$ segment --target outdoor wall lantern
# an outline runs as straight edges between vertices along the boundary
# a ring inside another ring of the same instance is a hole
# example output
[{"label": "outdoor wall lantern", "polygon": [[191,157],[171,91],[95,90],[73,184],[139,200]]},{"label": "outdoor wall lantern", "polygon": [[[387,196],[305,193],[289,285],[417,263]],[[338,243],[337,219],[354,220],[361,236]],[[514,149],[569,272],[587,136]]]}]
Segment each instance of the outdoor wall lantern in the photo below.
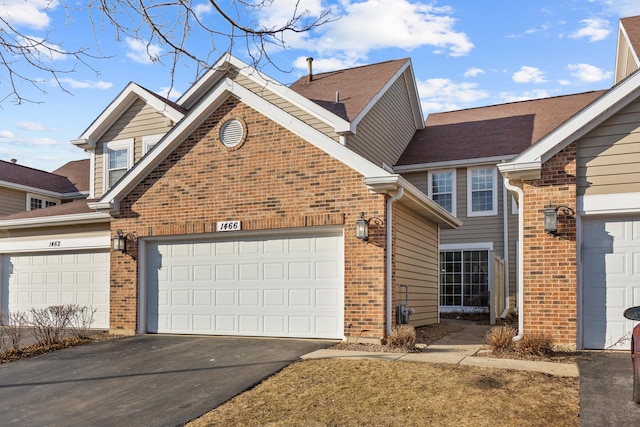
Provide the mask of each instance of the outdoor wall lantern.
[{"label": "outdoor wall lantern", "polygon": [[365,219],[364,212],[360,212],[360,218],[356,222],[356,226],[355,233],[356,237],[364,242],[368,241],[368,236],[369,220]]},{"label": "outdoor wall lantern", "polygon": [[560,211],[562,215],[566,218],[573,218],[575,214],[575,211],[569,207],[561,205],[554,207],[551,200],[550,201],[549,206],[545,208],[544,213],[544,231],[549,234],[555,236],[559,236],[558,229],[558,212]]},{"label": "outdoor wall lantern", "polygon": [[379,226],[383,224],[382,220],[376,217],[374,217],[367,219],[365,217],[365,213],[361,211],[360,217],[356,222],[355,234],[357,238],[366,243],[369,239],[369,226],[372,220],[375,225]]},{"label": "outdoor wall lantern", "polygon": [[127,240],[136,241],[135,235],[131,234],[132,233],[123,234],[122,230],[118,229],[116,234],[112,240],[112,247],[114,251],[120,251],[126,254],[127,248]]}]

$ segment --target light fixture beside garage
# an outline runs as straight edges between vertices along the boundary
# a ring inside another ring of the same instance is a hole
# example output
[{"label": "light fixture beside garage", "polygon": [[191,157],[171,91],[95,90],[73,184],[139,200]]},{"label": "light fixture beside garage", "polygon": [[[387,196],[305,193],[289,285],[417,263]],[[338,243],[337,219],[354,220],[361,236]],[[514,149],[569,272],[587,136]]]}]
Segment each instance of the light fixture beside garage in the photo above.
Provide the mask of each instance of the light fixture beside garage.
[{"label": "light fixture beside garage", "polygon": [[112,247],[114,251],[120,251],[123,253],[127,253],[127,240],[135,241],[137,237],[131,233],[123,234],[122,230],[118,229],[115,235],[112,240]]},{"label": "light fixture beside garage", "polygon": [[550,199],[549,206],[545,208],[544,213],[544,231],[549,234],[555,236],[559,236],[558,229],[558,212],[561,212],[565,219],[569,219],[574,218],[575,212],[572,208],[565,206],[561,205],[553,207],[552,202]]},{"label": "light fixture beside garage", "polygon": [[369,226],[371,221],[373,220],[375,225],[382,225],[383,221],[378,218],[374,217],[367,219],[365,217],[365,213],[361,211],[360,217],[356,222],[355,234],[357,238],[366,243],[369,239]]}]

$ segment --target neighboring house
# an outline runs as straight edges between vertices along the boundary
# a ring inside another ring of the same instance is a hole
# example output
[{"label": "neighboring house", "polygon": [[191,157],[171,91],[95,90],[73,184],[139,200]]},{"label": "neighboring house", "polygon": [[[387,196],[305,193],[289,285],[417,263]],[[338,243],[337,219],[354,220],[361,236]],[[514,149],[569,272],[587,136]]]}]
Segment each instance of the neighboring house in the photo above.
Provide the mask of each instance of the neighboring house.
[{"label": "neighboring house", "polygon": [[440,237],[440,308],[442,312],[484,311],[490,310],[492,321],[513,311],[516,306],[516,268],[518,232],[517,224],[518,208],[504,185],[496,164],[511,160],[601,95],[603,91],[510,103],[429,115],[424,129],[419,129],[394,167],[396,171],[463,222],[463,226],[454,230],[443,230]]},{"label": "neighboring house", "polygon": [[[519,200],[520,212],[520,281],[522,296],[520,303],[520,333],[543,333],[552,335],[558,343],[571,347],[594,349],[612,348],[627,349],[633,323],[623,318],[622,313],[625,308],[640,304],[640,144],[640,75],[637,49],[640,45],[640,17],[621,19],[617,54],[615,86],[537,143],[510,161],[498,166],[509,187]],[[550,213],[558,212],[558,225],[545,232],[543,215],[551,202]]]},{"label": "neighboring house", "polygon": [[16,161],[8,162],[0,160],[0,216],[54,206],[74,200],[87,198],[88,192],[88,172],[89,160],[72,161],[51,173],[19,165]]},{"label": "neighboring house", "polygon": [[[411,63],[406,59],[305,77],[288,88],[230,56],[225,56],[174,104],[131,82],[73,144],[91,153],[89,202],[75,202],[0,218],[2,269],[2,311],[10,311],[45,303],[76,303],[97,308],[96,326],[123,333],[184,333],[379,340],[392,331],[397,307],[408,291],[412,325],[421,325],[438,322],[438,240],[442,230],[460,226],[460,221],[387,166],[395,164],[417,130],[424,126]],[[358,240],[354,231],[363,211],[368,224],[368,241]],[[124,252],[110,249],[120,235],[127,243]]]}]

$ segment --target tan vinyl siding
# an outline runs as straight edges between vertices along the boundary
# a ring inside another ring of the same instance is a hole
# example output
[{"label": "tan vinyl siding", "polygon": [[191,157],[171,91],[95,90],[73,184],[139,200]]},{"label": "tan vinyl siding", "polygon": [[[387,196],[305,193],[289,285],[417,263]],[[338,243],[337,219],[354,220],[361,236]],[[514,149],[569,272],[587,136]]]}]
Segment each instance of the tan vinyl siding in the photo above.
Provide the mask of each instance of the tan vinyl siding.
[{"label": "tan vinyl siding", "polygon": [[415,313],[410,318],[410,323],[415,326],[438,323],[438,251],[437,247],[438,237],[438,230],[437,226],[420,217],[414,212],[397,203],[394,206],[394,253],[395,287],[396,291],[395,306],[405,299],[405,294],[400,285],[409,285],[409,307],[414,309]]},{"label": "tan vinyl siding", "polygon": [[260,85],[247,77],[236,72],[230,72],[229,77],[247,89],[263,98],[267,101],[297,118],[313,128],[339,142],[339,135],[334,131],[334,127],[306,112],[287,101],[264,86]]},{"label": "tan vinyl siding", "polygon": [[395,165],[413,136],[416,130],[406,85],[404,79],[398,79],[358,124],[356,134],[347,138],[347,146],[354,151],[377,165],[382,165],[383,162],[389,165]]},{"label": "tan vinyl siding", "polygon": [[6,215],[14,213],[22,212],[26,211],[26,194],[24,191],[20,191],[7,188],[0,188],[0,215]]},{"label": "tan vinyl siding", "polygon": [[[497,216],[467,217],[467,177],[466,168],[457,168],[456,173],[456,216],[463,221],[463,226],[455,230],[443,229],[440,233],[440,244],[456,245],[492,242],[494,254],[504,258],[503,223],[503,181],[501,175],[497,174],[498,181],[497,186]],[[508,195],[507,205],[509,244],[508,251],[510,302],[510,306],[513,310],[515,303],[517,267],[516,258],[516,244],[518,237],[518,214],[512,214],[512,197]],[[405,173],[401,175],[417,188],[428,195],[428,172],[416,172]]]},{"label": "tan vinyl siding", "polygon": [[578,196],[640,192],[640,127],[640,102],[636,101],[611,118],[578,142],[577,157],[577,174]]},{"label": "tan vinyl siding", "polygon": [[630,75],[638,69],[638,64],[637,64],[631,48],[628,43],[626,37],[620,32],[618,36],[619,43],[617,55],[618,55],[616,62],[617,67],[616,68],[615,84],[619,83],[622,80]]},{"label": "tan vinyl siding", "polygon": [[132,138],[134,139],[134,162],[137,162],[143,156],[143,149],[142,138],[145,136],[167,133],[169,129],[167,118],[154,108],[148,105],[143,100],[138,99],[129,108],[100,139],[97,144],[96,150],[95,173],[95,187],[96,197],[100,197],[103,192],[104,165],[103,146],[105,143]]}]

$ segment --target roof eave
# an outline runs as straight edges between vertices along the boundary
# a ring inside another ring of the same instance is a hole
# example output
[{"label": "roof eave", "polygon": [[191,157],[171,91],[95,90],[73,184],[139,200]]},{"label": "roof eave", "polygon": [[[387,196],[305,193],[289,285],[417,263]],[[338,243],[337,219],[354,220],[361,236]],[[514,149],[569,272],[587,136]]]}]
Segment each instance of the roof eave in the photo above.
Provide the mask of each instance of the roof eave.
[{"label": "roof eave", "polygon": [[8,229],[31,228],[42,227],[85,224],[105,222],[109,222],[111,218],[110,215],[99,212],[92,212],[90,213],[59,215],[55,216],[17,219],[0,221],[0,229]]}]

